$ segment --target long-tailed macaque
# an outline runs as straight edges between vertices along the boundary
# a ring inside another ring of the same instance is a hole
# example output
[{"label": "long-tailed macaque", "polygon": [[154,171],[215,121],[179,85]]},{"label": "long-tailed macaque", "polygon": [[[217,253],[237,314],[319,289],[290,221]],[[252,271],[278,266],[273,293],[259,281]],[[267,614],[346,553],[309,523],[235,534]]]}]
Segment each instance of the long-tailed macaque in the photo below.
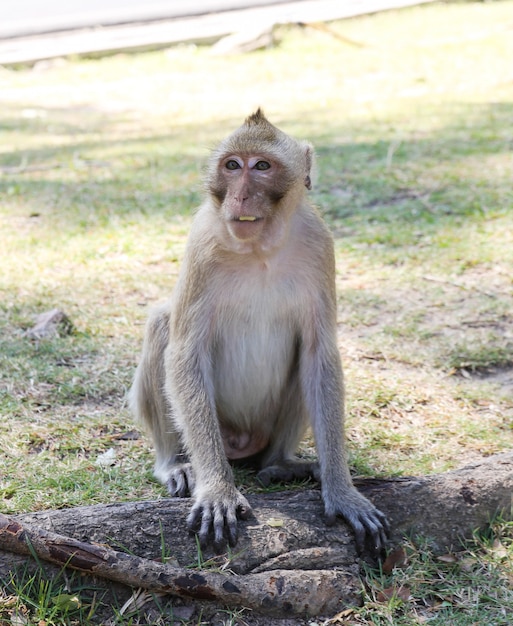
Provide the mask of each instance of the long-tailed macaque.
[{"label": "long-tailed macaque", "polygon": [[[237,518],[246,519],[252,510],[245,497],[236,489],[229,461],[249,457],[258,460],[259,478],[264,484],[311,475],[320,480],[328,524],[341,515],[352,527],[360,550],[367,538],[375,550],[381,550],[386,542],[387,523],[384,515],[353,487],[348,467],[343,437],[343,378],[336,337],[335,259],[332,239],[325,224],[305,196],[311,186],[312,146],[295,140],[271,124],[259,109],[213,151],[206,176],[207,197],[194,218],[179,279],[170,301],[150,315],[142,354],[130,395],[133,412],[151,430],[156,450],[155,476],[166,486],[172,496],[193,495],[194,503],[187,521],[190,528],[197,532],[203,546],[212,538],[217,550],[237,542]],[[300,461],[294,454],[309,424],[313,430],[319,462]]]}]

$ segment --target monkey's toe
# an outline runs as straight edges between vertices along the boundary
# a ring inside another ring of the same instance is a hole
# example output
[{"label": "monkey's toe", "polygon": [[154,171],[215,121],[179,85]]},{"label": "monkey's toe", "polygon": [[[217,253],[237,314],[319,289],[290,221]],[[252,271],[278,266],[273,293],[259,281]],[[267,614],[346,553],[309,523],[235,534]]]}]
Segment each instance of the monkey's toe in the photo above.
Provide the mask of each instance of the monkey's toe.
[{"label": "monkey's toe", "polygon": [[183,464],[178,464],[172,467],[165,483],[169,493],[173,497],[186,497],[192,494],[195,482],[191,464],[189,463],[185,463]]}]

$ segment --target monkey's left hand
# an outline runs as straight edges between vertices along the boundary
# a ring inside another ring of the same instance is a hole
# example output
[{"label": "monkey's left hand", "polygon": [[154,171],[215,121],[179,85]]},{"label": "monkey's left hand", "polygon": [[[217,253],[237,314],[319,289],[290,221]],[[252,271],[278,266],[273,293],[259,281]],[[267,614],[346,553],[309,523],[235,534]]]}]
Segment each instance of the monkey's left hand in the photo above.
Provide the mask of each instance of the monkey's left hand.
[{"label": "monkey's left hand", "polygon": [[221,488],[217,486],[200,494],[198,489],[195,494],[195,502],[187,520],[188,528],[197,533],[202,547],[208,544],[213,534],[213,547],[217,552],[224,551],[227,543],[232,547],[236,544],[238,537],[237,519],[248,519],[252,511],[251,507],[244,496],[232,485],[226,485]]},{"label": "monkey's left hand", "polygon": [[389,527],[386,516],[352,486],[348,489],[343,489],[341,493],[322,493],[325,505],[326,525],[334,525],[337,516],[341,516],[352,528],[355,535],[356,546],[359,553],[364,552],[366,544],[370,547],[372,552],[379,554],[384,550],[388,539]]}]

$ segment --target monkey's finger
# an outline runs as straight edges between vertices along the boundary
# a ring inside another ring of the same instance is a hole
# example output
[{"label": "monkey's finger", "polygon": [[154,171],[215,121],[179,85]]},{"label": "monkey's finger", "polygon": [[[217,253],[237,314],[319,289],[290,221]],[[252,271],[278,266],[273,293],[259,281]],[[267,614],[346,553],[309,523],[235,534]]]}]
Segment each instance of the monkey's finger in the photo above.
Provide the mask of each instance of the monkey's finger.
[{"label": "monkey's finger", "polygon": [[[354,534],[357,551],[360,554],[364,552],[365,546],[365,540],[367,535],[367,531],[359,516],[356,512],[350,510],[345,512],[339,511],[338,513],[351,528]],[[325,511],[325,523],[329,526],[333,526],[337,518],[337,511]]]},{"label": "monkey's finger", "polygon": [[225,516],[226,529],[228,537],[228,542],[231,547],[233,547],[236,545],[238,538],[238,529],[236,509],[228,506],[226,511]]},{"label": "monkey's finger", "polygon": [[382,535],[385,539],[385,541],[387,544],[391,536],[391,530],[390,525],[386,516],[380,511],[377,512],[381,513],[380,520],[382,524],[382,530],[381,528]]},{"label": "monkey's finger", "polygon": [[383,512],[378,509],[376,509],[376,513],[379,518],[380,521],[385,533],[387,537],[387,539],[390,535],[391,530],[389,522],[386,516]]},{"label": "monkey's finger", "polygon": [[226,545],[226,540],[224,535],[225,527],[225,519],[227,515],[227,511],[222,504],[216,503],[213,507],[213,513],[212,526],[214,534],[214,540],[213,542],[215,551],[219,552],[223,551]]},{"label": "monkey's finger", "polygon": [[187,521],[187,526],[191,531],[195,532],[199,529],[202,517],[202,511],[203,507],[200,505],[194,505],[191,510],[188,516]]},{"label": "monkey's finger", "polygon": [[384,550],[390,536],[390,526],[388,520],[383,512],[375,508],[372,512],[374,516],[372,520],[374,526],[368,530],[376,539],[376,549]]},{"label": "monkey's finger", "polygon": [[198,536],[201,547],[205,547],[208,545],[212,524],[212,514],[208,505],[204,507],[201,503],[193,506],[187,520],[187,525],[190,530]]},{"label": "monkey's finger", "polygon": [[208,545],[212,527],[213,518],[212,511],[210,506],[204,506],[202,510],[201,525],[198,534],[199,539],[201,547],[205,547]]},{"label": "monkey's finger", "polygon": [[364,524],[367,530],[366,535],[368,539],[369,544],[375,554],[378,554],[383,551],[387,542],[385,534],[383,528],[372,523],[367,520]]},{"label": "monkey's finger", "polygon": [[383,528],[380,532],[381,545],[382,545],[381,551],[383,551],[386,547],[388,543],[389,539],[389,533],[386,533]]},{"label": "monkey's finger", "polygon": [[351,524],[355,538],[356,547],[358,554],[362,554],[365,549],[365,541],[367,534],[366,530],[363,524],[355,521],[355,522]]},{"label": "monkey's finger", "polygon": [[[386,532],[382,522],[378,515],[376,514],[374,519],[366,516],[362,521],[371,545],[374,553],[378,554],[384,550],[388,541]],[[377,513],[377,510],[373,513]]]}]

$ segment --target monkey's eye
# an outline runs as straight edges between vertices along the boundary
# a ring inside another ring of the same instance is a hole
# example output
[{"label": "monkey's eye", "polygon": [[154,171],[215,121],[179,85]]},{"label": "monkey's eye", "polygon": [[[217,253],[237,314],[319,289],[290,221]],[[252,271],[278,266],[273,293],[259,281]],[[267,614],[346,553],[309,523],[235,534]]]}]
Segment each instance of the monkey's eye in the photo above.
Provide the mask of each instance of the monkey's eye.
[{"label": "monkey's eye", "polygon": [[240,168],[240,166],[238,162],[232,159],[228,161],[227,161],[225,165],[226,169],[231,170],[235,170]]},{"label": "monkey's eye", "polygon": [[254,165],[255,169],[260,170],[266,170],[270,169],[271,166],[269,162],[265,161],[259,161]]}]

